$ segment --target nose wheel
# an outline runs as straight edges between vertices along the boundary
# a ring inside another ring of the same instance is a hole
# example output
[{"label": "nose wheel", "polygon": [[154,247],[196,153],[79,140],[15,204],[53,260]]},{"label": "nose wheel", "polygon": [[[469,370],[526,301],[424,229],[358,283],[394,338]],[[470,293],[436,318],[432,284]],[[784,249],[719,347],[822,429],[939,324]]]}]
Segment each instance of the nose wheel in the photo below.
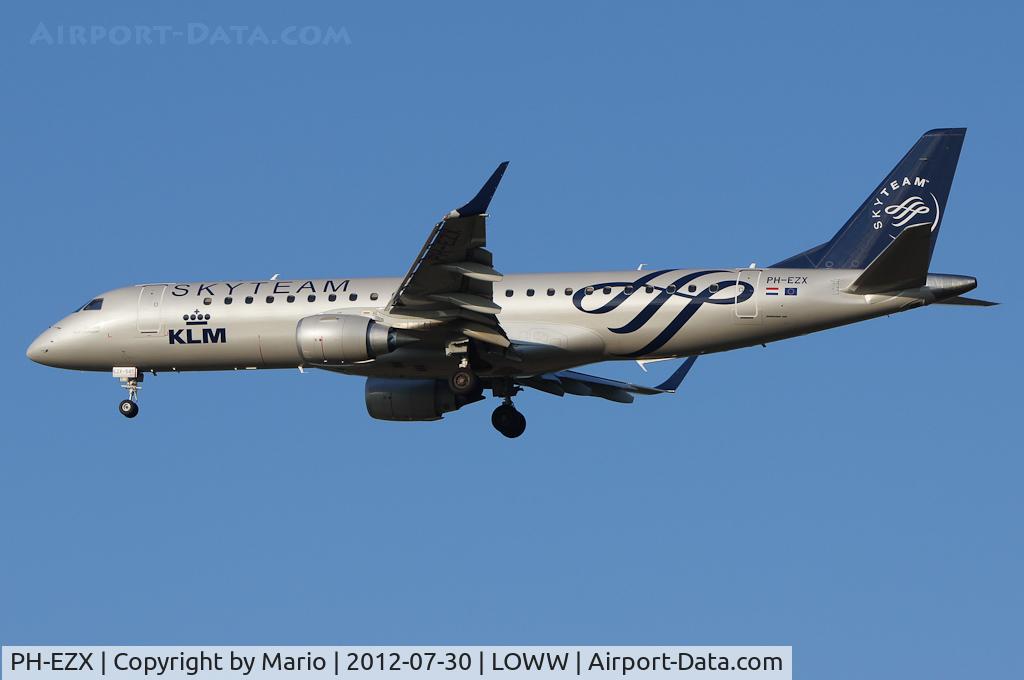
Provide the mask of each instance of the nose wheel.
[{"label": "nose wheel", "polygon": [[139,408],[137,403],[129,399],[125,399],[119,403],[119,412],[124,416],[128,418],[133,418],[139,413]]},{"label": "nose wheel", "polygon": [[492,415],[492,425],[504,436],[510,438],[517,438],[525,432],[526,426],[526,421],[525,416],[515,408],[510,399],[506,399],[504,403],[496,408]]}]

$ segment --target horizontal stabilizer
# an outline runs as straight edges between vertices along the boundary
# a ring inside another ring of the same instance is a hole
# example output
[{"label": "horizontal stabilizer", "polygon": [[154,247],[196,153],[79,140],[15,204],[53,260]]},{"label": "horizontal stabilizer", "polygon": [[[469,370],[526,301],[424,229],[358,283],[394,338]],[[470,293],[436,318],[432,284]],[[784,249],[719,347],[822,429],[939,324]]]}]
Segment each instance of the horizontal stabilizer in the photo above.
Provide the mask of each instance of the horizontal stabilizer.
[{"label": "horizontal stabilizer", "polygon": [[900,233],[868,266],[845,292],[857,294],[867,294],[902,290],[924,286],[926,282],[931,254],[931,224],[922,224],[904,228]]},{"label": "horizontal stabilizer", "polygon": [[999,305],[1001,303],[959,296],[958,296],[938,301],[937,304],[941,304],[967,306],[981,306],[983,307]]}]

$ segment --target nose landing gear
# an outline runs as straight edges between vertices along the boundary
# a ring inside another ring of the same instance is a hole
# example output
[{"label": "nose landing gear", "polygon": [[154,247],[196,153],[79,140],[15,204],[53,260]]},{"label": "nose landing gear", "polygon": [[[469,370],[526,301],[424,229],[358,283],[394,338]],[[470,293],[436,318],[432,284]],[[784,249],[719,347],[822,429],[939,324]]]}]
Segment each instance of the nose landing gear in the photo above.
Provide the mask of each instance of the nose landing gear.
[{"label": "nose landing gear", "polygon": [[526,428],[526,421],[525,416],[515,408],[510,398],[506,398],[503,404],[497,407],[492,414],[492,425],[504,436],[510,438],[514,438],[518,437],[524,433]]},{"label": "nose landing gear", "polygon": [[118,409],[121,414],[128,418],[133,418],[137,416],[139,412],[138,399],[138,391],[143,380],[143,374],[133,367],[115,367],[112,374],[119,379],[121,386],[128,391],[128,398],[120,402]]}]

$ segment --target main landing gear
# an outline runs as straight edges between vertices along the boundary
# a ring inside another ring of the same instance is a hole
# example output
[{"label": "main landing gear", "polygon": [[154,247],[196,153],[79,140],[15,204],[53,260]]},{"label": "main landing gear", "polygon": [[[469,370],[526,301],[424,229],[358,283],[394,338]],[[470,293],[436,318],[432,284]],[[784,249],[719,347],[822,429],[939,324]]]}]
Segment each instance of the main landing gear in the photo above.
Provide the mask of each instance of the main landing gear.
[{"label": "main landing gear", "polygon": [[457,369],[449,378],[449,386],[454,393],[461,395],[466,395],[476,392],[479,388],[480,383],[479,379],[476,375],[469,367]]},{"label": "main landing gear", "polygon": [[494,410],[491,420],[494,427],[504,436],[510,438],[514,438],[518,437],[524,433],[526,428],[526,420],[524,415],[515,408],[510,398],[505,398],[504,402]]},{"label": "main landing gear", "polygon": [[501,398],[504,402],[493,411],[491,421],[496,430],[506,437],[511,438],[517,438],[525,432],[526,426],[526,417],[514,407],[512,399],[521,389],[511,379],[505,378],[492,380],[491,386],[494,396]]}]

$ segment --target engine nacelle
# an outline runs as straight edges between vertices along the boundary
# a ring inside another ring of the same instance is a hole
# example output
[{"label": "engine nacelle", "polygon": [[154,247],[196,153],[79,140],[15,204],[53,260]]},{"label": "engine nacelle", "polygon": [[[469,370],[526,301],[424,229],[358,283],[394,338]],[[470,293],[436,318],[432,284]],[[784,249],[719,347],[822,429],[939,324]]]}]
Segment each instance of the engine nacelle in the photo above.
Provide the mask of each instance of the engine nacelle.
[{"label": "engine nacelle", "polygon": [[431,379],[412,379],[371,377],[366,379],[365,392],[365,401],[368,414],[375,419],[398,421],[428,421],[441,419],[444,413],[457,410],[461,407],[484,398],[482,391],[468,395],[457,395],[448,386],[447,381]]},{"label": "engine nacelle", "polygon": [[361,316],[346,314],[320,314],[301,319],[296,328],[296,340],[299,351],[304,361],[310,364],[338,364],[365,361],[393,351],[399,346],[413,342],[418,338]]}]

